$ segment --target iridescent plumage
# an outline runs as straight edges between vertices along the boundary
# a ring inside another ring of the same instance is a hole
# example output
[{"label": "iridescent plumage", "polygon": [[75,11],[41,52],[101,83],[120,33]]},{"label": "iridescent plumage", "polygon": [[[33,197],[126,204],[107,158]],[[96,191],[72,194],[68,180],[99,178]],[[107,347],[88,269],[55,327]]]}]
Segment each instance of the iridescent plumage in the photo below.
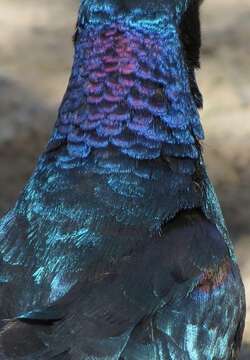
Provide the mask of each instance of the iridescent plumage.
[{"label": "iridescent plumage", "polygon": [[75,38],[75,55],[71,78],[59,112],[57,121],[46,151],[41,155],[36,168],[14,208],[0,222],[1,285],[0,296],[1,312],[0,351],[1,359],[40,360],[180,360],[237,359],[244,325],[245,305],[244,292],[231,241],[228,235],[214,190],[207,176],[200,146],[203,134],[197,109],[202,102],[194,74],[194,67],[198,65],[199,41],[198,9],[200,1],[158,0],[153,2],[138,0],[86,0],[81,3]]}]

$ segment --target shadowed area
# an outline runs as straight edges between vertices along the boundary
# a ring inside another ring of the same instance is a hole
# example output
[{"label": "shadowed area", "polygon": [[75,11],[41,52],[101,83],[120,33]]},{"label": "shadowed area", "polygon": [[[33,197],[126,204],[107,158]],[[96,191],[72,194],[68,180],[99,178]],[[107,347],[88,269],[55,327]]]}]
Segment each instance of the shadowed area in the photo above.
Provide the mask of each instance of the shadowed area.
[{"label": "shadowed area", "polygon": [[[0,204],[0,213],[3,214],[14,202],[25,181],[32,171],[36,158],[46,143],[56,116],[57,109],[67,84],[72,60],[72,49],[71,38],[73,31],[78,1],[54,0],[53,2],[45,0],[37,6],[33,0],[2,0],[0,6],[0,18],[2,25],[0,36],[1,65],[0,76],[0,161],[1,165],[0,182],[1,191]],[[249,258],[250,250],[250,225],[249,221],[250,205],[250,195],[249,191],[250,173],[249,167],[250,157],[249,137],[250,133],[250,68],[249,63],[250,47],[248,42],[250,7],[248,1],[242,0],[240,8],[236,0],[223,0],[219,1],[211,0],[203,8],[203,47],[202,70],[199,75],[199,82],[205,101],[202,117],[206,132],[206,140],[204,146],[210,174],[214,181],[221,200],[226,218],[235,240],[243,276],[245,280],[247,296],[249,300],[250,276]],[[245,336],[245,344],[242,351],[242,360],[250,357],[250,325],[248,320]]]}]

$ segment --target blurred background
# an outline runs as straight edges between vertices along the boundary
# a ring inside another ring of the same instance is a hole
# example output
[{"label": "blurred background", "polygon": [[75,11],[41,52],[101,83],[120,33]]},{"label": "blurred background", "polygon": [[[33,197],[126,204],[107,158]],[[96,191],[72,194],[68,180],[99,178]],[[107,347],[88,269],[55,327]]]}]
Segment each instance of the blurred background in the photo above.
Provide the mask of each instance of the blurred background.
[{"label": "blurred background", "polygon": [[[79,0],[42,0],[38,2],[34,0],[0,0],[0,21],[1,25],[0,40],[0,152],[0,217],[13,204],[33,168],[37,156],[45,145],[56,117],[56,112],[68,82],[72,60],[72,39]],[[249,309],[250,309],[250,135],[250,0],[206,0],[202,8],[203,45],[202,56],[202,69],[198,75],[199,83],[205,100],[202,118],[206,133],[206,139],[204,147],[209,171],[219,195],[227,222],[234,240],[246,289]],[[250,317],[248,315],[241,360],[250,360]]]}]

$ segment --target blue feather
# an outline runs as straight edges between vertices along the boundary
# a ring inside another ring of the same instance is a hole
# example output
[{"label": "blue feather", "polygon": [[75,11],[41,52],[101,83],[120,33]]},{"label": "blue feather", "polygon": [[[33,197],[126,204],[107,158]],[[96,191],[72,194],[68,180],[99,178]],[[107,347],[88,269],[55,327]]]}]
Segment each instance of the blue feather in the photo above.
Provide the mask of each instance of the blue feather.
[{"label": "blue feather", "polygon": [[194,62],[190,61],[186,49],[182,25],[183,20],[201,1],[181,0],[82,0],[77,25],[74,62],[68,87],[59,110],[56,124],[45,152],[40,157],[35,170],[13,208],[0,222],[0,359],[15,360],[185,360],[236,359],[239,353],[244,325],[245,311],[244,290],[233,249],[213,187],[206,173],[200,142],[204,136],[197,107],[200,103],[200,96],[194,77]]}]

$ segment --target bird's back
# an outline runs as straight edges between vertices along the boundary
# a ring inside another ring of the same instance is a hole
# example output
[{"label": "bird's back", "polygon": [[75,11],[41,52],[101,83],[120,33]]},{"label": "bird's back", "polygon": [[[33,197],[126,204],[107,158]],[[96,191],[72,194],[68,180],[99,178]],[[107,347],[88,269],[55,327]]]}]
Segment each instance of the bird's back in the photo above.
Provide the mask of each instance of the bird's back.
[{"label": "bird's back", "polygon": [[[203,135],[197,108],[202,102],[194,77],[194,69],[199,43],[193,46],[187,17],[197,13],[199,1],[188,5],[188,1],[156,1],[154,12],[149,2],[137,3],[95,0],[82,2],[75,38],[75,55],[71,78],[59,112],[57,122],[47,148],[40,158],[37,167],[12,211],[7,214],[0,224],[0,243],[2,274],[0,298],[2,319],[11,318],[17,320],[2,323],[0,338],[0,352],[4,359],[36,360],[55,359],[65,360],[208,359],[235,359],[238,353],[244,321],[244,293],[238,269],[217,200],[206,173],[200,145]],[[229,289],[234,289],[233,296],[229,299]]]}]

